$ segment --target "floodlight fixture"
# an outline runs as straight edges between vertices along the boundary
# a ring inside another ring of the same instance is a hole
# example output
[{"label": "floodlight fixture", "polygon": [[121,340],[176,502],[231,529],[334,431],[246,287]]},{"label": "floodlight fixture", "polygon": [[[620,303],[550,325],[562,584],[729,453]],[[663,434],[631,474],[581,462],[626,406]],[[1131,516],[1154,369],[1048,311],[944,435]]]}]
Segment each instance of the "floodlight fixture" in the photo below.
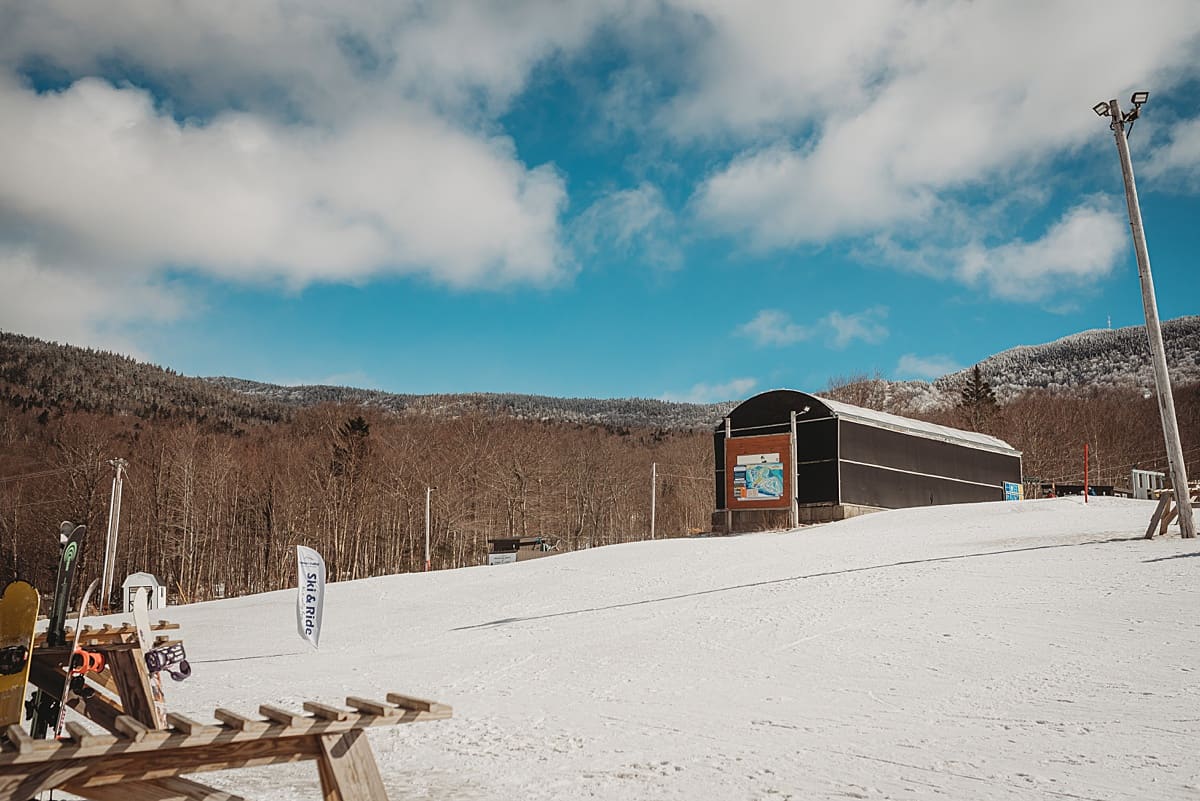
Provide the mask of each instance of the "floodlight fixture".
[{"label": "floodlight fixture", "polygon": [[1139,107],[1147,102],[1149,94],[1148,91],[1136,91],[1131,96],[1131,103]]},{"label": "floodlight fixture", "polygon": [[1110,111],[1108,102],[1101,102],[1093,106],[1093,110],[1099,117],[1109,116]]}]

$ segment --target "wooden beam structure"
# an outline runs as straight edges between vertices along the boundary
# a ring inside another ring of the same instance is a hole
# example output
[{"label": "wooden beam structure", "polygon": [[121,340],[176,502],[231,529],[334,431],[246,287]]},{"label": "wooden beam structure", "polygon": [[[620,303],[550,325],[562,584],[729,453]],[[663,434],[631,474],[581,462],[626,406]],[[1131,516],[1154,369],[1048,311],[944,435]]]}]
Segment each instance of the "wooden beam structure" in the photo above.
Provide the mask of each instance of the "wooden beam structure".
[{"label": "wooden beam structure", "polygon": [[[154,678],[149,672],[134,625],[81,627],[79,645],[104,656],[105,670],[83,675],[88,692],[70,697],[66,705],[107,732],[97,733],[78,721],[67,721],[62,739],[34,740],[19,724],[0,732],[0,801],[27,801],[45,790],[60,789],[93,801],[246,801],[240,797],[183,777],[187,774],[316,760],[324,801],[386,801],[386,792],[365,732],[366,728],[449,718],[452,710],[447,705],[390,692],[385,702],[349,696],[345,708],[316,701],[303,702],[303,713],[263,704],[255,717],[224,708],[213,710],[213,724],[160,710],[154,694]],[[44,634],[34,640],[29,681],[55,700],[62,694],[71,655],[69,647],[49,647]],[[154,647],[178,643],[169,635],[179,626],[159,620]]]},{"label": "wooden beam structure", "polygon": [[447,705],[391,693],[387,702],[348,697],[345,709],[316,702],[304,702],[308,715],[266,706],[264,719],[240,715],[225,709],[214,710],[215,724],[204,724],[176,714],[168,715],[167,729],[153,730],[129,715],[117,715],[113,734],[94,734],[75,722],[67,725],[64,740],[34,740],[19,726],[10,726],[0,744],[0,801],[24,801],[47,789],[60,789],[95,801],[229,800],[238,798],[181,778],[185,774],[315,760],[326,801],[382,801],[387,796],[364,730],[373,727],[446,719],[453,713]]}]

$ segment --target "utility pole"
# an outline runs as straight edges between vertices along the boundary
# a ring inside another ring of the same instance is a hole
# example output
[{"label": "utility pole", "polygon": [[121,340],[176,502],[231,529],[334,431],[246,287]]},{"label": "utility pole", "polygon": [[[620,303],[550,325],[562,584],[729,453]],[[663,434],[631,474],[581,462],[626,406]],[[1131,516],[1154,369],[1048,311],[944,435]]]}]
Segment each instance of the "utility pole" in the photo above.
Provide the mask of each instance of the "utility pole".
[{"label": "utility pole", "polygon": [[1125,127],[1127,122],[1131,128],[1139,116],[1141,107],[1148,99],[1148,92],[1140,91],[1132,94],[1133,110],[1123,114],[1116,99],[1096,104],[1092,109],[1097,115],[1109,117],[1121,163],[1129,218],[1139,271],[1147,334],[1152,355],[1156,389],[1173,489],[1177,505],[1181,535],[1185,538],[1195,538],[1195,526],[1190,502],[1188,482],[1159,320],[1150,264]]},{"label": "utility pole", "polygon": [[650,509],[650,539],[655,539],[656,515],[657,476],[656,469],[656,462],[652,462],[652,473],[651,477],[652,493]]},{"label": "utility pole", "polygon": [[431,494],[435,487],[427,487],[426,491],[425,506],[425,565],[424,570],[427,572],[431,570],[430,537],[430,526]]},{"label": "utility pole", "polygon": [[128,462],[121,457],[108,461],[116,470],[112,485],[109,516],[105,547],[105,555],[102,576],[102,591],[99,605],[102,612],[108,608],[113,578],[115,571],[121,499],[122,495],[123,473],[128,466]]}]

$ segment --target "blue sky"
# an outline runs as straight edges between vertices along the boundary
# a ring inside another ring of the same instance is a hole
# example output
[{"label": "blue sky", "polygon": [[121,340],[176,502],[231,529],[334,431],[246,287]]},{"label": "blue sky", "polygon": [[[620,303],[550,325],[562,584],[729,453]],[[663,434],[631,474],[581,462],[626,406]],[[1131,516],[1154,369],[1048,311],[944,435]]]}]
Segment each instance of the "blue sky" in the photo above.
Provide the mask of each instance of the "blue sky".
[{"label": "blue sky", "polygon": [[1137,4],[1108,2],[720,2],[701,0],[426,2],[97,4],[0,4],[0,328],[57,341],[116,350],[193,375],[228,375],[277,383],[333,383],[403,392],[493,391],[575,396],[726,400],[781,386],[816,391],[840,375],[933,378],[1013,346],[1047,341],[1082,330],[1143,322],[1113,137],[1090,106],[1144,87],[1152,94],[1131,140],[1162,318],[1200,313],[1194,263],[1200,240],[1200,7],[1192,0]]}]

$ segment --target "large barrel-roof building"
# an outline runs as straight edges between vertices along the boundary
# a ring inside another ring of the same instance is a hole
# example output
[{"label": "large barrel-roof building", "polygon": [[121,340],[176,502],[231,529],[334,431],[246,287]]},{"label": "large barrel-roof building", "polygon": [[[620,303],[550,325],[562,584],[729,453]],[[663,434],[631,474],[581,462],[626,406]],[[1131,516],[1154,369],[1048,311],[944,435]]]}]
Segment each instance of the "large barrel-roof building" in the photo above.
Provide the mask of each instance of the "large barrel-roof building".
[{"label": "large barrel-roof building", "polygon": [[737,513],[789,510],[795,522],[820,522],[841,519],[868,511],[928,505],[1003,500],[1021,481],[1021,453],[998,438],[863,408],[793,390],[774,390],[751,397],[733,409],[714,431],[716,509],[715,528],[744,528],[753,516]]}]

